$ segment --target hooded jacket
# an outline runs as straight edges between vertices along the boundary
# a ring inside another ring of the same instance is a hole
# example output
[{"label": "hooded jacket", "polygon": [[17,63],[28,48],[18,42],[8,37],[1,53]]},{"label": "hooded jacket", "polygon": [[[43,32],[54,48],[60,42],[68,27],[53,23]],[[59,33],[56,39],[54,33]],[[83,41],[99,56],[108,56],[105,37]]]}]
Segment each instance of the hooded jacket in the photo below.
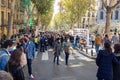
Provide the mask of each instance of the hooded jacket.
[{"label": "hooded jacket", "polygon": [[107,79],[108,80],[112,80],[113,78],[113,63],[118,64],[119,64],[119,63],[114,54],[110,54],[107,50],[100,50],[98,54],[96,59],[96,63],[98,67],[97,76],[99,78]]}]

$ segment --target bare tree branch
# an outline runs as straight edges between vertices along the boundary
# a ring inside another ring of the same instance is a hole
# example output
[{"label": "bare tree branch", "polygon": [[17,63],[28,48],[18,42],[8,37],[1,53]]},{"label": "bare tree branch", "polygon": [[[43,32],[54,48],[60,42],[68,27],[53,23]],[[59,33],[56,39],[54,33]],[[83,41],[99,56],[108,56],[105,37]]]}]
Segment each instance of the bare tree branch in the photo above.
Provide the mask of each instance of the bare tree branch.
[{"label": "bare tree branch", "polygon": [[120,0],[118,1],[117,2],[117,3],[110,8],[113,9],[118,5],[120,4]]},{"label": "bare tree branch", "polygon": [[104,0],[101,0],[103,5],[104,5],[105,8],[107,8],[107,4],[105,4]]},{"label": "bare tree branch", "polygon": [[112,4],[112,1],[114,0],[110,0],[109,6],[113,5]]}]

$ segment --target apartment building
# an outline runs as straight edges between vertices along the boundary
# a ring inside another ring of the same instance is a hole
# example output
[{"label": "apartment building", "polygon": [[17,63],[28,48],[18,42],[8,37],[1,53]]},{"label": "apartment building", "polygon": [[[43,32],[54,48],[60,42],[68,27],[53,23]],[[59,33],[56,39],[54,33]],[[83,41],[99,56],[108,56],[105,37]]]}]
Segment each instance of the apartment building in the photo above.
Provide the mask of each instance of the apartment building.
[{"label": "apartment building", "polygon": [[[10,20],[10,14],[11,0],[0,0],[0,20],[1,18],[0,23],[0,40],[3,34],[4,36],[4,34],[7,35],[7,30],[8,24]],[[14,34],[19,31],[16,31],[19,25],[21,25],[23,22],[22,18],[23,20],[23,13],[20,7],[20,0],[14,0],[16,1],[15,4],[14,9],[13,20],[12,33]]]},{"label": "apartment building", "polygon": [[97,24],[96,19],[98,7],[97,0],[95,0],[95,4],[93,5],[92,3],[89,9],[87,11],[85,15],[82,19],[82,23],[81,21],[82,24],[80,25],[84,28],[89,28],[90,32],[95,32],[96,30],[96,26]]}]

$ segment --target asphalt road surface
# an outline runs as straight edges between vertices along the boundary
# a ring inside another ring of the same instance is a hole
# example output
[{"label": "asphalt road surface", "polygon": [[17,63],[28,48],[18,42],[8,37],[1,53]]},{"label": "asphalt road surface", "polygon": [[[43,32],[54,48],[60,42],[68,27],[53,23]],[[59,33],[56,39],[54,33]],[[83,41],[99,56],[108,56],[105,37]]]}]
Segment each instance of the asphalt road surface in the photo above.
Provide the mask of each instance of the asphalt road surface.
[{"label": "asphalt road surface", "polygon": [[[49,50],[43,53],[38,53],[37,57],[36,58],[33,62],[33,74],[35,78],[35,80],[96,80],[96,77],[97,67],[94,60],[88,58],[79,53],[77,50],[74,50],[74,53],[70,55],[69,64],[70,65],[66,66],[65,63],[64,57],[65,57],[64,53],[61,53],[60,60],[60,65],[54,64],[53,61],[53,57],[54,57],[53,53],[51,49],[49,49]],[[25,70],[25,74],[26,80],[29,80],[28,72],[27,71],[27,67],[25,67],[24,72]]]}]

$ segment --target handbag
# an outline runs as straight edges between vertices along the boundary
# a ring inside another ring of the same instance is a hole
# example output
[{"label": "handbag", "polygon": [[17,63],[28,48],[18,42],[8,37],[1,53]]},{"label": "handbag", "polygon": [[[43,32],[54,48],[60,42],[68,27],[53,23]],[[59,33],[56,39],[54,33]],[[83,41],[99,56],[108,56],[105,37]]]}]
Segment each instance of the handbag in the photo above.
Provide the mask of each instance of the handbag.
[{"label": "handbag", "polygon": [[71,46],[68,50],[68,53],[71,54],[73,53],[73,50]]}]

